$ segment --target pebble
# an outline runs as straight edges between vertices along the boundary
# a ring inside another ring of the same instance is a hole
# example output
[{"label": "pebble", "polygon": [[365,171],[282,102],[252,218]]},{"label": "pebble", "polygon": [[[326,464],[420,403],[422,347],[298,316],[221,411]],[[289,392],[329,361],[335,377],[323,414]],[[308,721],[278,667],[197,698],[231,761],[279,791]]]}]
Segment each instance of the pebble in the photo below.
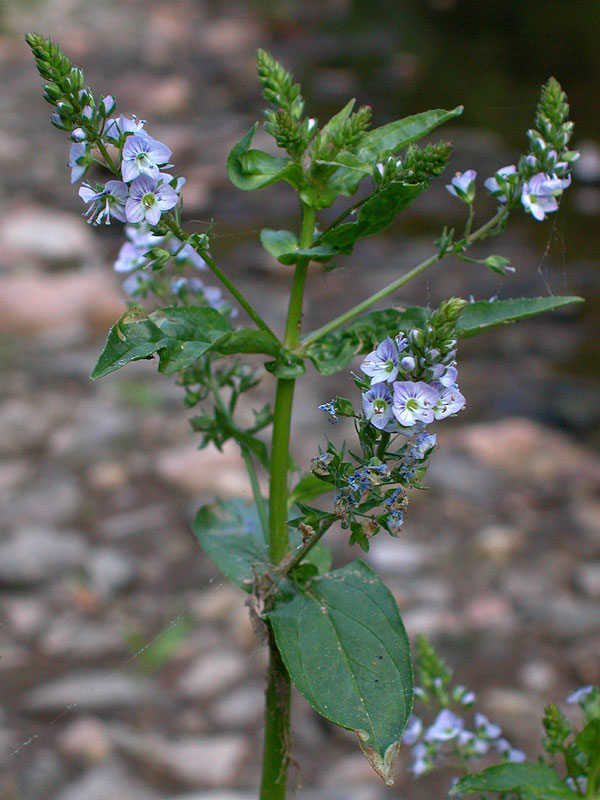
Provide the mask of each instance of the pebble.
[{"label": "pebble", "polygon": [[109,516],[99,522],[99,531],[104,538],[115,540],[121,540],[140,534],[146,534],[151,531],[165,528],[170,520],[170,508],[164,503],[150,503],[142,507]]},{"label": "pebble", "polygon": [[[144,783],[134,778],[120,761],[112,760],[106,763],[93,767],[81,778],[73,783],[58,795],[54,800],[107,800],[110,796],[110,800],[160,800],[163,796],[151,789]],[[110,790],[110,795],[106,794]]]},{"label": "pebble", "polygon": [[39,646],[49,656],[68,656],[72,658],[85,659],[103,658],[108,655],[126,650],[126,645],[124,636],[117,626],[84,619],[73,613],[66,613],[53,620],[49,628],[40,639]]},{"label": "pebble", "polygon": [[135,559],[131,556],[115,548],[103,547],[94,551],[86,563],[86,569],[90,577],[92,590],[102,599],[107,599],[130,586],[135,579],[137,567]]},{"label": "pebble", "polygon": [[519,668],[518,673],[519,678],[524,687],[533,691],[543,693],[547,693],[555,689],[559,681],[559,676],[555,667],[549,662],[536,660],[525,663]]},{"label": "pebble", "polygon": [[379,571],[390,573],[397,573],[405,575],[413,575],[421,570],[435,559],[435,552],[431,546],[400,538],[378,537],[372,541],[367,560]]},{"label": "pebble", "polygon": [[221,726],[228,729],[237,729],[256,725],[261,721],[264,711],[264,687],[256,685],[246,685],[223,697],[211,707],[211,714],[214,720]]},{"label": "pebble", "polygon": [[201,451],[193,444],[161,451],[157,454],[155,460],[155,467],[159,477],[181,490],[194,496],[217,493],[222,497],[251,496],[250,486],[243,461],[239,453],[239,449],[234,441],[228,441],[220,454],[212,445]]},{"label": "pebble", "polygon": [[45,441],[48,431],[48,420],[30,403],[24,400],[15,398],[6,400],[0,407],[0,455],[4,457],[25,455],[27,451],[39,448]]},{"label": "pebble", "polygon": [[18,521],[19,524],[28,523],[40,523],[48,525],[61,525],[71,522],[78,513],[83,503],[83,495],[78,483],[74,477],[65,472],[54,470],[55,474],[40,476],[26,487],[14,494],[0,511],[0,520],[8,522]]},{"label": "pebble", "polygon": [[58,738],[58,744],[63,754],[70,758],[90,764],[104,762],[112,752],[112,744],[104,725],[98,720],[92,717],[85,717],[70,723],[60,734]]},{"label": "pebble", "polygon": [[5,595],[3,599],[3,608],[6,621],[17,636],[29,638],[39,633],[46,622],[49,610],[47,603],[43,599],[36,597],[25,597],[18,595]]},{"label": "pebble", "polygon": [[93,710],[118,709],[122,707],[131,708],[139,708],[144,704],[155,704],[160,697],[155,686],[127,676],[99,671],[70,673],[53,681],[28,692],[24,698],[24,706],[30,711],[38,713],[61,712],[68,709]]},{"label": "pebble", "polygon": [[77,533],[42,527],[27,527],[19,530],[9,539],[0,545],[0,582],[7,584],[29,584],[47,580],[57,575],[82,566],[87,554],[87,547],[81,535]]},{"label": "pebble", "polygon": [[555,595],[551,597],[524,597],[521,603],[516,602],[526,620],[552,633],[556,636],[573,639],[579,636],[586,636],[600,631],[600,605],[594,602],[578,600],[568,595]]},{"label": "pebble", "polygon": [[94,248],[94,241],[89,226],[74,214],[54,210],[46,206],[25,206],[3,214],[0,224],[0,250],[8,260],[21,261],[27,263],[32,259],[43,262],[65,262],[80,261],[86,259]]},{"label": "pebble", "polygon": [[600,599],[600,560],[595,561],[583,564],[579,567],[576,576],[576,582],[581,589],[588,597]]},{"label": "pebble", "polygon": [[179,688],[185,696],[200,699],[204,698],[208,699],[240,680],[246,671],[246,661],[237,651],[215,651],[199,657],[197,661],[188,668],[179,681]]},{"label": "pebble", "polygon": [[479,531],[474,538],[477,550],[483,557],[496,564],[503,565],[507,563],[525,547],[525,538],[520,530],[508,525],[489,525]]}]

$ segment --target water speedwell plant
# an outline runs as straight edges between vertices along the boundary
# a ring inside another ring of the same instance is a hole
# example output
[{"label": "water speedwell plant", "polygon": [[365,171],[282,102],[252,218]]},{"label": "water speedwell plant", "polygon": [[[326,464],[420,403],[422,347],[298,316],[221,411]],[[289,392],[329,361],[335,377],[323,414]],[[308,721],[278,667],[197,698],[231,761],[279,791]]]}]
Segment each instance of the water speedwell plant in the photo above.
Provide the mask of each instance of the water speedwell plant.
[{"label": "water speedwell plant", "polygon": [[[413,704],[413,674],[408,640],[394,598],[374,571],[360,559],[334,570],[322,538],[336,522],[366,552],[375,534],[400,535],[410,489],[422,485],[437,439],[430,426],[459,412],[466,403],[457,383],[457,341],[463,337],[570,303],[579,298],[553,297],[471,302],[454,297],[433,308],[415,306],[368,310],[448,255],[475,262],[470,250],[477,242],[501,233],[510,215],[520,208],[540,221],[557,209],[577,154],[567,148],[571,133],[566,96],[553,78],[544,86],[527,151],[517,164],[502,167],[484,183],[497,202],[493,216],[474,228],[475,171],[455,174],[447,188],[467,209],[464,231],[442,230],[430,257],[315,331],[301,335],[303,296],[310,261],[331,269],[365,237],[384,231],[443,171],[451,153],[446,141],[421,146],[415,143],[463,110],[431,110],[372,129],[370,108],[350,102],[324,125],[306,115],[300,85],[264,50],[257,54],[258,77],[267,104],[265,128],[285,154],[277,157],[251,147],[258,123],[232,148],[227,164],[229,178],[239,190],[257,190],[283,180],[298,194],[301,212],[298,231],[263,229],[261,245],[285,267],[293,267],[285,332],[278,336],[211,256],[211,232],[189,232],[183,224],[182,189],[186,180],[174,174],[170,147],[154,139],[144,121],[117,115],[113,96],[95,98],[82,73],[51,41],[35,33],[26,36],[45,84],[43,94],[53,109],[51,122],[70,137],[69,167],[91,225],[124,223],[126,239],[113,268],[127,276],[122,286],[129,299],[128,311],[114,324],[91,376],[97,379],[135,360],[157,358],[159,372],[178,376],[187,407],[199,409],[190,422],[201,435],[200,447],[238,443],[252,484],[253,504],[235,500],[201,508],[192,527],[205,552],[234,584],[247,593],[251,617],[269,649],[261,799],[285,799],[290,747],[290,682],[322,716],[356,733],[362,751],[385,782],[392,784],[396,759]],[[344,370],[356,356],[362,356],[355,400],[336,397],[320,406],[333,423],[341,416],[353,419],[359,446],[329,441],[299,478],[289,451],[294,387],[309,360],[323,376]],[[265,375],[244,359],[249,353],[261,356],[276,381],[274,404],[255,410],[252,424],[241,422],[237,404]],[[455,726],[448,707],[427,732],[418,773]],[[491,723],[479,718],[463,745],[476,749],[495,738]],[[513,270],[507,258],[496,254],[479,262],[503,276]],[[321,213],[339,199],[360,196],[334,219]],[[261,468],[269,475],[269,497],[262,497],[258,475]],[[205,285],[197,271],[211,271],[222,287]],[[404,735],[418,744],[414,718]],[[240,308],[250,320],[248,327],[234,321]],[[315,505],[316,498],[329,492],[333,500]]]}]

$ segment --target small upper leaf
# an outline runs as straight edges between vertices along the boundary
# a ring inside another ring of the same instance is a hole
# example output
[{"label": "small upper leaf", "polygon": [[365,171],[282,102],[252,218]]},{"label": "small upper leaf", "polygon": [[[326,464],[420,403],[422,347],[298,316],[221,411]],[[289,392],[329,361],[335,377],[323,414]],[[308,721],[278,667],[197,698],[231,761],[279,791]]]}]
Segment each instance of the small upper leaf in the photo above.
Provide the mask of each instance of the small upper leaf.
[{"label": "small upper leaf", "polygon": [[237,188],[244,190],[252,190],[262,188],[281,180],[286,181],[296,188],[300,188],[303,182],[302,168],[289,158],[278,158],[262,151],[249,149],[257,127],[259,123],[255,123],[248,133],[233,147],[228,157],[227,163],[228,177]]}]

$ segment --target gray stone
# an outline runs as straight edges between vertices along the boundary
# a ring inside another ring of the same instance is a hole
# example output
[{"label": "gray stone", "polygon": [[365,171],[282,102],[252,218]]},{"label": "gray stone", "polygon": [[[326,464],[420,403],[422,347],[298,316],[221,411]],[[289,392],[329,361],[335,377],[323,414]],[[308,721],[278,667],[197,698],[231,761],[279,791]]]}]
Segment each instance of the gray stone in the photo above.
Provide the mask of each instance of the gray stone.
[{"label": "gray stone", "polygon": [[98,595],[105,599],[126,588],[133,582],[136,574],[136,563],[132,557],[114,548],[101,548],[93,552],[89,560],[86,564],[86,568],[90,577],[93,591]]},{"label": "gray stone", "polygon": [[55,681],[42,685],[26,694],[24,698],[24,705],[29,711],[42,713],[76,709],[89,710],[117,709],[121,707],[140,707],[141,703],[155,702],[159,696],[156,687],[149,683],[134,679],[125,675],[111,674],[99,671],[72,673]]},{"label": "gray stone", "polygon": [[600,607],[596,602],[580,601],[566,595],[555,597],[525,597],[517,603],[523,615],[528,621],[545,628],[556,635],[566,638],[588,635],[600,631]]},{"label": "gray stone", "polygon": [[48,525],[60,525],[70,522],[77,514],[83,502],[82,493],[76,480],[67,473],[60,473],[56,475],[48,475],[38,479],[23,490],[14,494],[10,500],[5,504],[0,513],[0,519],[6,523],[17,522],[21,525],[25,523],[40,523]]},{"label": "gray stone", "polygon": [[213,719],[220,725],[227,728],[234,729],[256,724],[262,718],[264,703],[264,689],[260,686],[255,685],[251,686],[244,686],[223,697],[213,705],[211,712]]},{"label": "gray stone", "polygon": [[32,527],[19,530],[7,541],[0,544],[0,582],[11,584],[34,583],[49,579],[68,570],[81,567],[86,557],[87,547],[80,535],[74,532],[64,532],[50,528]]},{"label": "gray stone", "polygon": [[585,594],[592,598],[596,599],[600,598],[600,561],[594,561],[582,565],[577,572],[576,579],[579,586]]},{"label": "gray stone", "polygon": [[40,446],[46,438],[48,431],[48,421],[42,413],[31,404],[19,399],[12,399],[3,402],[0,408],[0,455],[4,456],[19,455],[26,451]]},{"label": "gray stone", "polygon": [[92,768],[80,779],[73,783],[58,795],[56,800],[109,800],[157,800],[161,800],[161,796],[153,790],[131,776],[124,766],[116,759]]},{"label": "gray stone", "polygon": [[81,659],[91,659],[122,651],[126,649],[123,635],[115,625],[104,625],[98,622],[82,619],[77,614],[65,614],[54,620],[49,629],[42,638],[40,644],[43,651],[49,655],[56,656],[69,656]]},{"label": "gray stone", "polygon": [[14,253],[16,258],[23,259],[35,258],[45,261],[61,261],[85,258],[93,248],[93,239],[89,227],[76,215],[52,210],[45,206],[20,207],[4,215],[0,227],[0,245],[3,251],[8,250]]},{"label": "gray stone", "polygon": [[111,539],[121,539],[138,534],[163,528],[168,524],[170,517],[168,507],[159,503],[153,503],[143,507],[113,515],[102,521],[99,526],[102,535]]},{"label": "gray stone", "polygon": [[232,651],[215,651],[202,656],[185,672],[179,683],[180,690],[188,697],[201,698],[212,698],[218,693],[241,679],[246,670],[246,663],[238,652]]},{"label": "gray stone", "polygon": [[435,551],[431,546],[403,539],[377,537],[371,544],[367,559],[376,569],[384,572],[408,575],[414,574],[433,561],[435,557]]}]

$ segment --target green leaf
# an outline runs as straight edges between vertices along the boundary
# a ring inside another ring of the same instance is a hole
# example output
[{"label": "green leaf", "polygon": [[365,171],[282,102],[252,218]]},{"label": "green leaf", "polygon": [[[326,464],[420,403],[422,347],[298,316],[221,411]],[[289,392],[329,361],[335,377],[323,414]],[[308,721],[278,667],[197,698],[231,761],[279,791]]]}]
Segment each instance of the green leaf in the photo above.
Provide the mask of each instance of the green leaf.
[{"label": "green leaf", "polygon": [[281,347],[277,339],[271,334],[266,331],[246,328],[241,328],[220,340],[212,348],[224,355],[243,353],[261,353],[276,357],[281,353]]},{"label": "green leaf", "polygon": [[436,109],[424,112],[395,121],[366,133],[357,154],[358,158],[364,161],[370,161],[374,166],[384,152],[396,153],[400,149],[428,134],[440,125],[462,114],[463,107],[459,106],[451,110]]},{"label": "green leaf", "polygon": [[172,374],[188,367],[209,349],[233,332],[231,324],[215,309],[193,306],[160,309],[149,315],[160,329],[164,337],[163,343],[158,352],[160,361],[159,371],[165,374]]},{"label": "green leaf", "polygon": [[255,506],[239,498],[200,508],[192,524],[192,529],[204,551],[229,580],[244,591],[250,593],[256,576],[267,571],[269,564],[269,554]]},{"label": "green leaf", "polygon": [[394,335],[400,330],[407,331],[414,327],[422,327],[427,319],[429,311],[421,307],[411,307],[404,310],[386,309],[373,311],[357,318],[344,327],[325,336],[307,347],[306,354],[321,373],[325,375],[335,374],[345,368],[356,355],[370,353],[379,342],[389,335]]},{"label": "green leaf", "polygon": [[338,252],[336,248],[324,244],[302,249],[295,234],[289,231],[268,229],[263,229],[260,235],[262,246],[282,264],[289,265],[295,264],[299,257],[307,257],[311,260],[323,262],[327,261]]},{"label": "green leaf", "polygon": [[488,768],[475,775],[468,775],[458,781],[450,791],[451,795],[460,795],[491,791],[500,793],[515,792],[525,800],[575,800],[580,796],[568,788],[554,770],[543,764],[529,764],[508,763]]},{"label": "green leaf", "polygon": [[322,241],[336,248],[342,253],[350,253],[355,242],[361,238],[378,233],[391,225],[397,214],[410,205],[424,188],[424,184],[408,184],[397,181],[390,184],[372,195],[360,208],[356,221],[342,223],[323,234]]},{"label": "green leaf", "polygon": [[577,736],[574,742],[575,746],[581,751],[590,757],[590,768],[597,767],[600,763],[600,719],[591,719]]},{"label": "green leaf", "polygon": [[150,319],[145,319],[127,322],[127,314],[113,326],[109,332],[106,344],[90,376],[94,380],[100,378],[132,361],[148,358],[157,352],[164,343],[164,336],[160,329]]},{"label": "green leaf", "polygon": [[289,495],[289,505],[298,502],[309,502],[313,500],[317,497],[334,490],[335,485],[318,478],[312,473],[307,473],[302,476]]},{"label": "green leaf", "polygon": [[467,304],[462,311],[457,322],[457,335],[463,338],[476,335],[484,331],[502,324],[515,321],[529,317],[573,303],[583,302],[582,298],[574,296],[555,296],[550,297],[525,298],[491,301],[479,301]]},{"label": "green leaf", "polygon": [[386,783],[391,785],[402,732],[412,709],[413,679],[409,642],[392,595],[374,571],[363,562],[355,561],[347,566],[316,578],[297,592],[289,602],[279,603],[269,614],[279,650],[295,685],[308,702],[324,717],[345,728],[356,731],[362,749],[371,764]]},{"label": "green leaf", "polygon": [[249,149],[258,125],[256,122],[248,133],[233,147],[228,157],[227,164],[228,175],[231,182],[238,188],[244,190],[252,190],[262,188],[280,180],[284,180],[298,189],[302,186],[303,176],[301,166],[288,158],[278,158],[262,151]]}]

